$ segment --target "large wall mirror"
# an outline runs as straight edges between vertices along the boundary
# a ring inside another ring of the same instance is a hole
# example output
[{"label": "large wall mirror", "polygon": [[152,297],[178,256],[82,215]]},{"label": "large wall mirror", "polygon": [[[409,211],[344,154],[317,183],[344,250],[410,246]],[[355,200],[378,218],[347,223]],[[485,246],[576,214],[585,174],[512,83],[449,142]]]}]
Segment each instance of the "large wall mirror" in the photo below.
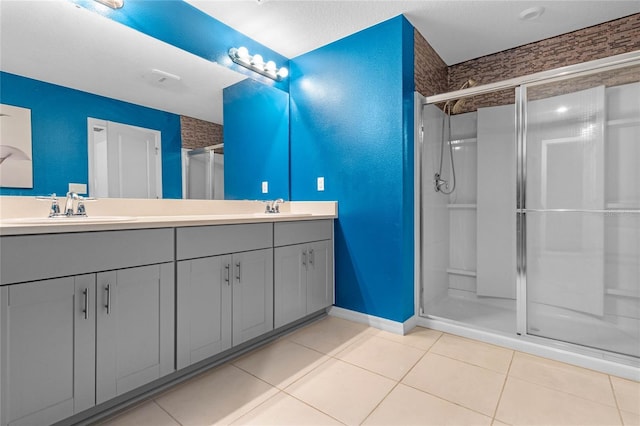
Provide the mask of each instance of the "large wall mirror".
[{"label": "large wall mirror", "polygon": [[[178,48],[67,1],[1,1],[1,44],[0,103],[31,110],[33,188],[0,188],[0,195],[43,195],[52,193],[65,194],[69,183],[87,184],[88,189],[101,176],[108,150],[100,148],[101,139],[109,129],[120,129],[120,133],[103,137],[126,145],[127,149],[115,151],[114,157],[135,158],[138,146],[147,146],[145,156],[157,148],[161,170],[157,174],[161,190],[149,197],[183,198],[185,171],[183,148],[195,148],[194,141],[201,146],[219,145],[224,124],[223,90],[237,86],[245,88],[241,92],[250,97],[261,97],[264,90],[275,90],[287,109],[286,116],[288,121],[288,94],[275,88],[245,81],[247,76]],[[242,169],[255,170],[255,158],[266,158],[259,138],[254,139],[255,148],[250,150],[245,139],[243,149],[228,148],[238,133],[228,128],[230,141],[225,139],[225,158],[225,177],[234,188],[227,198],[288,198],[288,134],[278,147],[278,155],[286,157],[286,166],[280,161],[277,171],[287,177],[287,181],[277,193],[268,193],[261,197],[252,196],[264,179],[281,180],[281,176],[259,176],[242,180]],[[160,133],[160,144],[141,139],[134,146],[128,129],[148,129]],[[261,111],[238,112],[235,102],[233,126],[250,123],[252,115],[261,116]],[[107,192],[108,196],[127,196],[127,178],[117,183],[125,187],[119,193]],[[139,170],[132,175],[141,174],[143,161],[122,161]],[[263,101],[262,106],[271,112],[272,106]],[[255,108],[255,101],[249,100],[246,107]],[[97,163],[90,162],[90,155],[99,159]],[[253,96],[251,88],[259,88]]]}]

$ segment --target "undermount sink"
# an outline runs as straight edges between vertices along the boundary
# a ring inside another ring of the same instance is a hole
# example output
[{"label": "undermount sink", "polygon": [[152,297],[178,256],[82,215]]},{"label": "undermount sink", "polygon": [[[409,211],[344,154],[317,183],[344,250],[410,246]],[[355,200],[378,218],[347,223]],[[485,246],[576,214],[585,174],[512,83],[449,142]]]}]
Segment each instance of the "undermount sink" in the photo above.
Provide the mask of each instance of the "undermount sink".
[{"label": "undermount sink", "polygon": [[130,216],[69,216],[71,217],[63,216],[56,217],[39,217],[17,218],[4,219],[0,221],[0,223],[13,224],[55,224],[78,223],[82,224],[99,223],[118,222],[135,221],[137,218]]}]

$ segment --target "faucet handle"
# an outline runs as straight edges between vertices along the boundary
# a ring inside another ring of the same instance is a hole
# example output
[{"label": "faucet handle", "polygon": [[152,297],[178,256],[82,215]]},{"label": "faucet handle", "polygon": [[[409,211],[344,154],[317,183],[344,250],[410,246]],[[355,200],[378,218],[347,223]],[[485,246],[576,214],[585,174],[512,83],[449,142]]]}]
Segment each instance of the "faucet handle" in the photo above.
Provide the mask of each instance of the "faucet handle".
[{"label": "faucet handle", "polygon": [[77,204],[75,216],[87,216],[86,209],[84,203],[86,201],[94,201],[97,199],[93,197],[85,197],[78,195],[78,204]]},{"label": "faucet handle", "polygon": [[49,213],[49,217],[53,217],[59,215],[60,215],[60,208],[58,203],[58,199],[56,193],[53,193],[49,196],[36,196],[36,199],[39,200],[51,201],[51,204]]},{"label": "faucet handle", "polygon": [[57,201],[58,198],[57,197],[56,193],[53,193],[47,196],[36,196],[35,198],[38,200],[49,200],[53,201],[53,200]]}]

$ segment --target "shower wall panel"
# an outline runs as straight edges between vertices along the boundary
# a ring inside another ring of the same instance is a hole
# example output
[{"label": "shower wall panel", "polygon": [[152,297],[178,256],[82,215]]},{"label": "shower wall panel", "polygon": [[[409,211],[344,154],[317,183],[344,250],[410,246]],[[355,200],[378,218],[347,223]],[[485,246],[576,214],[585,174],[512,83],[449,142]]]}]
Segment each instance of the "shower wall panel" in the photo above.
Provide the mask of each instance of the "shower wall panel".
[{"label": "shower wall panel", "polygon": [[423,110],[424,141],[423,145],[422,160],[423,167],[422,174],[422,229],[423,253],[422,263],[424,284],[422,297],[423,307],[446,296],[448,288],[448,279],[447,272],[449,257],[449,217],[447,207],[448,197],[434,191],[433,176],[438,167],[443,113],[440,109],[433,105],[427,105]]},{"label": "shower wall panel", "polygon": [[478,246],[477,265],[477,295],[482,296],[515,299],[516,293],[516,157],[515,105],[485,108],[478,109],[478,190],[477,213],[478,231],[477,242]]}]

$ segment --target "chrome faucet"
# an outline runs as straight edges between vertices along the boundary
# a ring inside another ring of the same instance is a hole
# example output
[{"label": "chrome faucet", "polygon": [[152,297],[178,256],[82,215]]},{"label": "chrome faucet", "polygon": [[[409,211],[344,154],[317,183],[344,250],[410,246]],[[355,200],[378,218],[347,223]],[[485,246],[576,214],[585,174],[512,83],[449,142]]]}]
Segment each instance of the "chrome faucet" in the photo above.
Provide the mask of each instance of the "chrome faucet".
[{"label": "chrome faucet", "polygon": [[[56,217],[87,216],[86,209],[84,205],[84,201],[88,201],[95,200],[95,198],[89,198],[81,196],[74,192],[68,192],[66,198],[63,212],[60,211],[60,206],[57,195],[54,193],[49,196],[37,196],[35,199],[51,201],[51,204],[48,217],[52,218]],[[76,207],[74,210],[74,202],[77,201]]]},{"label": "chrome faucet", "polygon": [[64,210],[64,214],[67,216],[73,216],[77,214],[74,211],[74,202],[75,200],[79,200],[79,197],[77,193],[73,192],[67,192]]},{"label": "chrome faucet", "polygon": [[282,198],[278,198],[271,202],[270,204],[268,203],[266,207],[266,213],[280,213],[279,207],[279,203],[280,204],[284,203],[284,200]]}]

